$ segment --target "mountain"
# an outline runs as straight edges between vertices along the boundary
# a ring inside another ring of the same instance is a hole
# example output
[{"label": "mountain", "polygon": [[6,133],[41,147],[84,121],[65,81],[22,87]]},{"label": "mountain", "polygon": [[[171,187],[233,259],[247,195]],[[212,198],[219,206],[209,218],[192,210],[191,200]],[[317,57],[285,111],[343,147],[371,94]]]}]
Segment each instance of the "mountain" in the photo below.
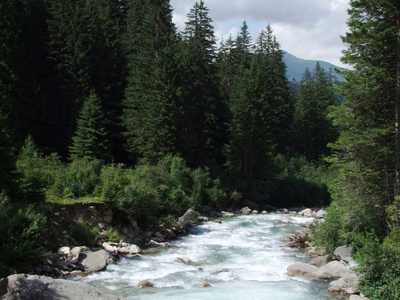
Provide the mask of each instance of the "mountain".
[{"label": "mountain", "polygon": [[[309,60],[301,59],[285,51],[284,52],[284,60],[286,64],[287,68],[287,74],[290,81],[294,78],[298,83],[302,78],[303,74],[306,68],[307,68],[312,72],[315,68],[318,61],[321,65],[327,72],[331,67],[333,71],[336,69],[345,70],[326,61],[314,60]],[[335,74],[339,81],[344,81],[344,76],[336,72]]]}]

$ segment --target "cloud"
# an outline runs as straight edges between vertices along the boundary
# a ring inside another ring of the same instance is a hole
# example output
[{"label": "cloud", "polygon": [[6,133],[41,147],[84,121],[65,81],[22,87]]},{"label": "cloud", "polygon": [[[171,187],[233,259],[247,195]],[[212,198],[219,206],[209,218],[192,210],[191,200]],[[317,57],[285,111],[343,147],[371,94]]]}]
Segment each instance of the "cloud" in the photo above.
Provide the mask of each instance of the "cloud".
[{"label": "cloud", "polygon": [[[231,0],[227,1],[217,0],[205,0],[205,5],[210,9],[209,14],[212,19],[217,39],[226,39],[231,34],[235,37],[245,19],[254,42],[263,28],[270,24],[283,49],[298,57],[306,59],[326,60],[337,65],[342,66],[340,62],[341,52],[344,47],[340,38],[347,30],[346,22],[347,16],[348,0]],[[180,30],[184,30],[184,24],[187,19],[186,15],[195,2],[194,0],[171,0],[171,4],[174,9],[174,21]]]}]

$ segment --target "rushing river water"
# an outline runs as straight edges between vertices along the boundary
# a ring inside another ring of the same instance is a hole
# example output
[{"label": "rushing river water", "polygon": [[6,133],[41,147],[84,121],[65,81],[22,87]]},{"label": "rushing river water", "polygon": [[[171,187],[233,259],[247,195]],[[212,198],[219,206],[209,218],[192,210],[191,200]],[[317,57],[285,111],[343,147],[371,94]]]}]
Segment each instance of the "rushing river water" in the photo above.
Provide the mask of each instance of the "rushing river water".
[{"label": "rushing river water", "polygon": [[[286,267],[301,260],[305,262],[311,259],[297,249],[291,249],[282,242],[282,236],[286,233],[293,232],[312,219],[276,214],[268,215],[242,216],[230,219],[224,219],[221,224],[209,222],[192,229],[189,235],[173,242],[173,247],[161,250],[156,254],[146,255],[142,258],[124,258],[115,265],[108,266],[106,271],[94,274],[82,279],[87,283],[108,289],[113,293],[124,296],[129,299],[233,299],[269,299],[273,300],[322,299],[335,299],[326,292],[327,283],[299,278],[291,278],[286,275]],[[148,280],[153,283],[154,288],[143,289],[136,287],[140,280]],[[178,257],[188,259],[197,263],[197,265],[187,265],[174,261]],[[205,281],[212,286],[208,288],[200,288]]]}]

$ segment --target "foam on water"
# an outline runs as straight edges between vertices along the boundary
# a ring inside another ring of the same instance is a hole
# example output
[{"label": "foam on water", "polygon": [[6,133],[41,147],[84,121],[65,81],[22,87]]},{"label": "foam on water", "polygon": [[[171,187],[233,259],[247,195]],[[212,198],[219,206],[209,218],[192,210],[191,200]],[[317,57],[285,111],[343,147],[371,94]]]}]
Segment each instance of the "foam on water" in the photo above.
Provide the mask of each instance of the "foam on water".
[{"label": "foam on water", "polygon": [[[106,271],[93,274],[81,280],[96,286],[102,287],[130,299],[186,299],[238,299],[334,299],[325,292],[327,284],[299,278],[289,278],[286,274],[286,267],[298,261],[307,261],[307,257],[297,250],[287,247],[282,241],[283,234],[294,231],[312,220],[305,218],[274,214],[268,215],[244,216],[230,219],[224,219],[222,224],[210,222],[194,228],[189,235],[173,242],[173,248],[162,249],[158,254],[146,255],[142,258],[123,258],[115,265],[109,265]],[[136,286],[142,280],[148,280],[153,283],[155,288],[149,289],[141,289]],[[187,265],[174,261],[177,257],[190,259],[196,265]],[[205,282],[211,283],[212,288],[205,289],[199,287]]]}]

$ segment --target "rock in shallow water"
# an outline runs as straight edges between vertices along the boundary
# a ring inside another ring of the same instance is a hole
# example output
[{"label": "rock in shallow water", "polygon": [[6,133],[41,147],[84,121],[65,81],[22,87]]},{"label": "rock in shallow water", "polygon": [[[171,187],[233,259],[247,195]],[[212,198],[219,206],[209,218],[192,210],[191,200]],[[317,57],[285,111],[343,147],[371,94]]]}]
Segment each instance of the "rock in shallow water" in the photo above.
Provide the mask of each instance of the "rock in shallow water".
[{"label": "rock in shallow water", "polygon": [[21,300],[44,299],[49,299],[54,300],[58,299],[75,300],[100,300],[123,300],[124,298],[110,294],[86,284],[79,282],[60,279],[54,279],[47,277],[34,275],[16,274],[0,280],[0,298],[4,300]]}]

